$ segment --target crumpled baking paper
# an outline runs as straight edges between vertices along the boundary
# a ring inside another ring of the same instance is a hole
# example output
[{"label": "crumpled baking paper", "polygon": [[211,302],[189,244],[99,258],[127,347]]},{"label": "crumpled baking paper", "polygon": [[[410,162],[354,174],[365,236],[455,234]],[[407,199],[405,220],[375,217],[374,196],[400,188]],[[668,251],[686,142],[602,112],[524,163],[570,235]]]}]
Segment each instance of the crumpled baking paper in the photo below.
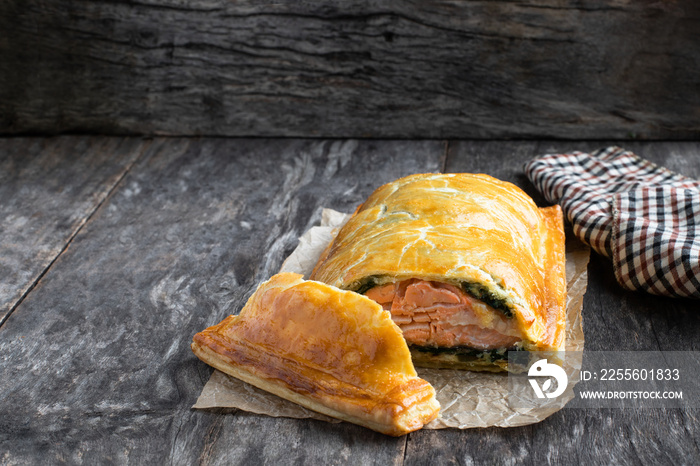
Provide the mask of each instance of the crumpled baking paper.
[{"label": "crumpled baking paper", "polygon": [[[423,428],[430,429],[487,427],[491,426],[510,427],[532,424],[541,421],[561,408],[574,397],[573,386],[579,378],[584,341],[581,315],[583,298],[587,284],[587,266],[590,253],[589,248],[574,238],[568,238],[566,251],[567,297],[566,356],[573,353],[575,357],[565,357],[563,366],[569,377],[568,389],[552,403],[515,409],[508,401],[509,393],[508,375],[504,373],[493,373],[438,369],[416,368],[419,376],[432,384],[441,407],[440,416]],[[231,377],[216,369],[193,407],[198,409],[219,408],[235,408],[254,413],[277,417],[310,418],[334,422],[339,421],[307,409]],[[327,209],[323,209],[321,226],[313,227],[300,238],[298,247],[285,261],[280,271],[301,273],[307,278],[327,244],[332,240],[337,229],[345,223],[350,215]]]}]

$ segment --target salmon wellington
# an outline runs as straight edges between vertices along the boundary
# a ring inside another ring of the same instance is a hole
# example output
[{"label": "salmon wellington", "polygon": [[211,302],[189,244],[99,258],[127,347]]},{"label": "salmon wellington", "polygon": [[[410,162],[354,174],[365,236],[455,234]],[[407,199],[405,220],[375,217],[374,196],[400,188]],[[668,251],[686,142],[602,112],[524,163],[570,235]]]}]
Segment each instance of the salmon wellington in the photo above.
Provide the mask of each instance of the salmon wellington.
[{"label": "salmon wellington", "polygon": [[483,174],[421,174],[403,178],[378,188],[356,211],[325,250],[311,274],[311,279],[363,294],[380,304],[402,331],[416,366],[495,371],[507,370],[507,352],[516,350],[563,351],[565,335],[565,307],[566,289],[563,220],[559,205],[539,209],[530,197],[514,185]]},{"label": "salmon wellington", "polygon": [[261,284],[238,315],[233,315],[195,335],[191,347],[194,353],[205,362],[230,375],[288,400],[324,414],[361,425],[386,434],[398,436],[419,429],[437,417],[440,408],[433,386],[417,376],[406,344],[399,329],[379,305],[366,297],[316,282],[303,280],[300,274],[280,273]]}]

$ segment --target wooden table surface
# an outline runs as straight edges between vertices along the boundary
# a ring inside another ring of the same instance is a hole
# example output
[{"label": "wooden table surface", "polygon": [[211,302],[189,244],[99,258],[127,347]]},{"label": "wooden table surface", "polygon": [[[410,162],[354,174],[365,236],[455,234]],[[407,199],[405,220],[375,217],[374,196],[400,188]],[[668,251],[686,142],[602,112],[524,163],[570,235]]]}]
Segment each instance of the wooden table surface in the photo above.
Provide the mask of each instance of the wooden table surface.
[{"label": "wooden table surface", "polygon": [[[698,411],[666,409],[563,409],[539,424],[513,428],[423,430],[395,439],[349,424],[267,417],[236,411],[202,411],[190,409],[212,371],[188,349],[193,334],[237,311],[259,282],[270,277],[295,247],[299,235],[319,221],[321,206],[350,212],[379,184],[416,172],[484,172],[520,185],[541,204],[546,204],[522,173],[522,164],[537,155],[555,151],[589,150],[615,143],[688,176],[700,178],[700,142],[358,140],[183,138],[132,138],[86,136],[0,138],[0,464],[383,464],[639,464],[699,464],[700,459]],[[587,350],[700,350],[700,306],[697,301],[668,299],[620,290],[607,259],[592,255],[583,312]]]}]

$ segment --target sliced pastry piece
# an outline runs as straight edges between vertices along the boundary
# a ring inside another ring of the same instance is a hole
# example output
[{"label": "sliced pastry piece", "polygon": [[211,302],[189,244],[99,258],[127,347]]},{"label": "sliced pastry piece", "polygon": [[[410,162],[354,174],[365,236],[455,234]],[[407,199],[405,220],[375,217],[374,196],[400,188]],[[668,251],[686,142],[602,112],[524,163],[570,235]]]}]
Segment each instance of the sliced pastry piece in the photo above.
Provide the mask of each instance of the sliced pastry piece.
[{"label": "sliced pastry piece", "polygon": [[559,206],[538,208],[531,198],[514,185],[483,174],[422,174],[403,178],[378,188],[357,210],[324,252],[311,275],[311,279],[364,294],[383,306],[402,330],[416,365],[495,371],[507,370],[507,351],[518,350],[558,351],[564,348],[566,283],[563,220]]},{"label": "sliced pastry piece", "polygon": [[406,344],[399,329],[377,303],[361,295],[316,282],[303,280],[301,274],[281,273],[260,285],[237,316],[230,316],[218,324],[195,335],[192,345],[193,352],[207,364],[255,386],[318,412],[367,427],[380,432],[397,436],[416,430],[437,417],[439,407],[432,385],[417,376]]}]

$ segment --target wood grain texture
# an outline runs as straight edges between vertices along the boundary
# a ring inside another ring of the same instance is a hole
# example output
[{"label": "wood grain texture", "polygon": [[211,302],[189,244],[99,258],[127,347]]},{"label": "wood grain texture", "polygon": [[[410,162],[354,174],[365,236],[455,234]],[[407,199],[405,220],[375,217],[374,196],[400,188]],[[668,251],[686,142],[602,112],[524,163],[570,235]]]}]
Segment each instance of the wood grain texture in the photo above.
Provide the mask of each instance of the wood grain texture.
[{"label": "wood grain texture", "polygon": [[698,420],[694,410],[685,411],[653,409],[635,410],[607,409],[589,410],[565,409],[536,425],[505,429],[489,428],[463,432],[454,430],[438,431],[422,431],[410,435],[406,449],[406,465],[442,464],[497,464],[501,465],[578,464],[602,465],[619,464],[629,465],[640,464],[696,464],[700,454],[700,450],[695,443],[698,433]]},{"label": "wood grain texture", "polygon": [[6,0],[0,4],[0,134],[79,132],[186,135],[441,138],[696,138],[700,133],[700,36],[700,4],[694,0],[551,0],[501,1],[486,0],[393,2],[381,0],[294,2],[203,0],[80,1]]},{"label": "wood grain texture", "polygon": [[23,138],[0,140],[0,260],[0,324],[52,262],[70,242],[72,238],[112,189],[145,147],[145,143],[138,138],[124,139],[80,138],[69,137],[56,139]]},{"label": "wood grain texture", "polygon": [[344,462],[355,464],[373,460],[386,464],[401,462],[405,440],[388,438],[349,424],[328,425],[317,422],[268,419],[243,413],[223,415],[190,410],[212,370],[193,355],[189,347],[193,334],[239,310],[258,283],[272,275],[296,245],[298,236],[319,220],[321,205],[350,212],[378,185],[411,173],[437,171],[442,167],[446,145],[436,141],[421,142],[205,139],[156,139],[19,307],[0,328],[0,461],[4,464],[69,463],[206,464],[238,463],[252,458],[269,464],[281,462],[328,464]]},{"label": "wood grain texture", "polygon": [[[655,162],[700,178],[700,142],[439,141],[326,141],[327,140],[155,139],[0,330],[0,464],[699,464],[700,421],[695,410],[562,410],[539,424],[511,429],[419,431],[396,440],[347,423],[279,419],[223,410],[195,411],[190,408],[212,371],[189,352],[191,335],[239,310],[258,282],[272,274],[295,245],[297,236],[319,220],[319,206],[351,211],[379,184],[416,171],[485,172],[535,191],[522,174],[522,163],[546,152],[590,150],[616,142]],[[587,350],[699,350],[700,316],[696,302],[623,291],[616,285],[609,260],[593,255],[583,313]],[[99,145],[92,138],[37,139],[36,161],[53,152],[69,162],[74,152],[56,149],[67,145],[84,148],[80,160],[101,160],[96,147],[136,141],[107,138]],[[0,147],[11,147],[13,140],[0,140]]]}]

